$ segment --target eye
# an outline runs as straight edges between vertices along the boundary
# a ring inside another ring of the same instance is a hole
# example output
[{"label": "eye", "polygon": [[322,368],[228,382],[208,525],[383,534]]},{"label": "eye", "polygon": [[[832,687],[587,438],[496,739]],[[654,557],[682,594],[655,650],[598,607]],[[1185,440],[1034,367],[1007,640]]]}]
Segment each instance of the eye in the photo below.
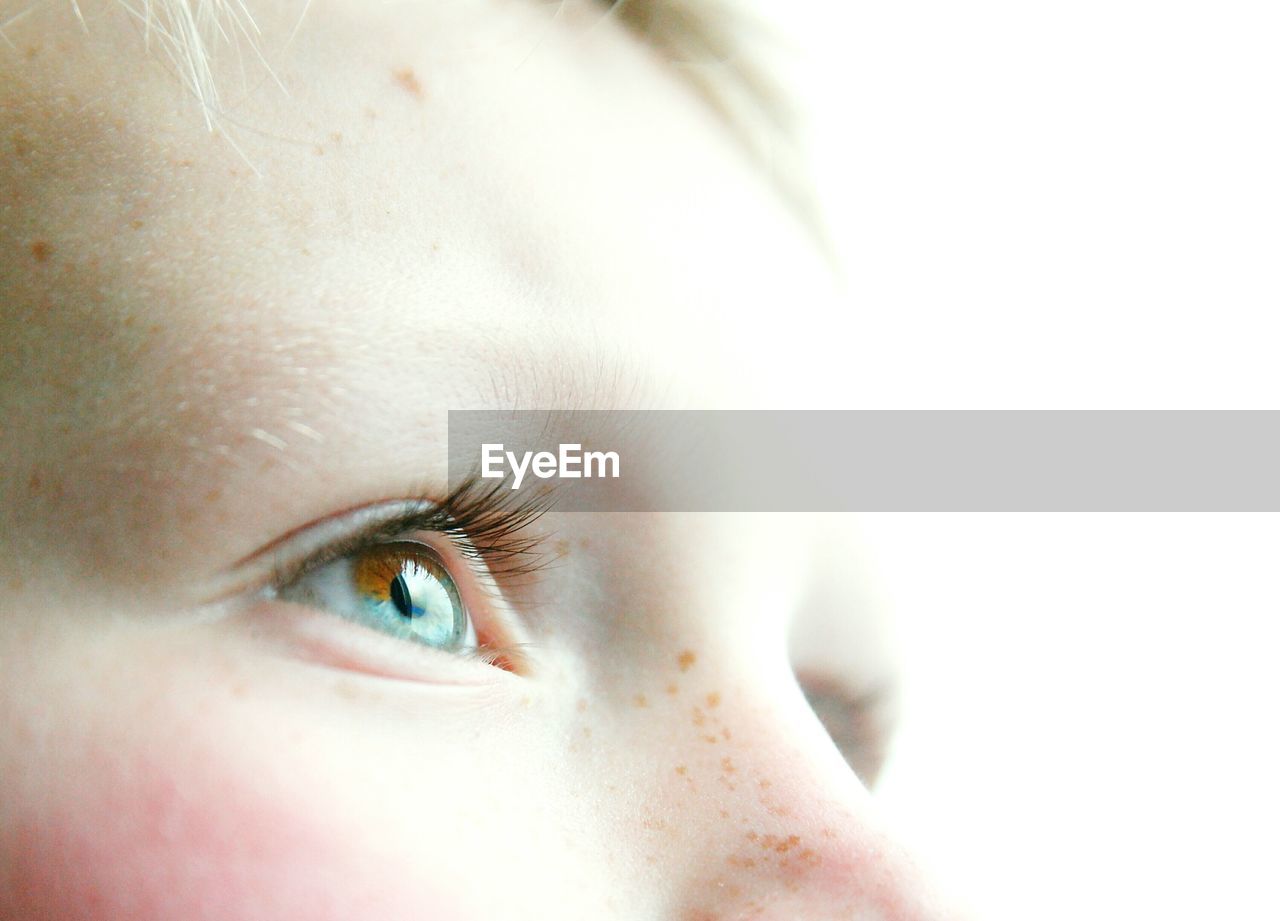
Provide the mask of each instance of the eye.
[{"label": "eye", "polygon": [[476,632],[452,575],[438,554],[426,543],[409,540],[397,540],[372,544],[302,573],[276,591],[277,598],[320,609],[399,638],[448,651],[471,651],[477,648]]},{"label": "eye", "polygon": [[437,655],[425,655],[422,647],[449,653],[461,670],[476,675],[469,659],[518,675],[527,675],[532,664],[524,652],[532,647],[513,600],[528,603],[536,586],[536,575],[547,560],[543,545],[548,533],[536,523],[549,506],[549,493],[518,494],[497,483],[472,477],[439,500],[429,496],[385,501],[330,515],[293,530],[245,558],[231,572],[242,588],[227,593],[256,601],[249,610],[282,615],[269,623],[289,627],[292,651],[343,668],[432,681],[445,671],[460,674]]}]

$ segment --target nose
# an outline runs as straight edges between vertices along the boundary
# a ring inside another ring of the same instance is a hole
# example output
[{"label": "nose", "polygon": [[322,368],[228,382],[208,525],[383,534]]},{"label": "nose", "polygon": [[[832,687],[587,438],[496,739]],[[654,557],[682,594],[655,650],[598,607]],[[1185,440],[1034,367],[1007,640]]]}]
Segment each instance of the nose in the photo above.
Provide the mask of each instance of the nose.
[{"label": "nose", "polygon": [[684,830],[683,857],[666,862],[667,880],[677,882],[675,919],[682,921],[928,921],[957,918],[930,889],[908,854],[890,838],[876,816],[873,802],[828,738],[794,681],[764,682],[757,680],[733,686],[717,680],[674,701],[666,754],[678,753],[659,794],[672,804]]}]

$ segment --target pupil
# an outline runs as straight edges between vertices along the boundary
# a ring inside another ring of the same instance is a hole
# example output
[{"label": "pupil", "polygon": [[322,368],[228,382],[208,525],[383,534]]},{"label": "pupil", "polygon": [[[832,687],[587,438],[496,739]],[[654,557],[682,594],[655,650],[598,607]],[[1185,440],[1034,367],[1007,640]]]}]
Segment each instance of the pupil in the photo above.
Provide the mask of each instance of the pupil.
[{"label": "pupil", "polygon": [[403,574],[397,574],[390,584],[390,597],[399,612],[406,618],[411,617],[413,610],[411,596]]}]

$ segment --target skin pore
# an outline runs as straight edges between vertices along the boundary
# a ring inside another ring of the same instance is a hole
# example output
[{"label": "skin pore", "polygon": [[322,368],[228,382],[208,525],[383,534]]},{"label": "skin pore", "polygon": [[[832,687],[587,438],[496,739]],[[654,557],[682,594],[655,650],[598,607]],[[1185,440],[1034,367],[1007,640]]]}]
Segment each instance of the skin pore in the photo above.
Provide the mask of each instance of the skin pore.
[{"label": "skin pore", "polygon": [[[221,75],[226,120],[211,134],[170,70],[139,52],[138,25],[109,4],[82,3],[87,30],[66,4],[47,3],[5,30],[13,49],[0,49],[0,129],[4,204],[0,214],[0,464],[0,917],[31,919],[720,919],[917,919],[946,917],[877,821],[870,798],[805,700],[792,669],[818,671],[854,698],[891,680],[865,612],[852,608],[830,523],[759,515],[546,515],[531,526],[552,564],[517,579],[465,560],[442,534],[418,534],[450,571],[481,632],[520,646],[518,668],[412,644],[322,610],[265,594],[281,559],[383,503],[444,495],[446,411],[459,408],[821,406],[839,391],[840,348],[821,334],[832,300],[819,252],[724,128],[664,63],[594,7],[462,0],[377,4],[315,0],[295,36],[268,55],[285,92],[252,67]],[[263,36],[289,36],[298,8],[262,4]]]}]

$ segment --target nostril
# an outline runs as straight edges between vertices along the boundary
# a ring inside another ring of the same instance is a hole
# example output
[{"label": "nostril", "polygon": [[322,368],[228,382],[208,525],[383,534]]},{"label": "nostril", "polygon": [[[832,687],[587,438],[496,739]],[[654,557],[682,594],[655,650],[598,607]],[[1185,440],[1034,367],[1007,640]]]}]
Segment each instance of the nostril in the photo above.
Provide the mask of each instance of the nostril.
[{"label": "nostril", "polygon": [[798,670],[796,677],[807,702],[851,768],[868,789],[874,787],[883,766],[892,732],[892,697],[887,687],[878,686],[860,690],[850,687],[846,681],[807,670]]}]

